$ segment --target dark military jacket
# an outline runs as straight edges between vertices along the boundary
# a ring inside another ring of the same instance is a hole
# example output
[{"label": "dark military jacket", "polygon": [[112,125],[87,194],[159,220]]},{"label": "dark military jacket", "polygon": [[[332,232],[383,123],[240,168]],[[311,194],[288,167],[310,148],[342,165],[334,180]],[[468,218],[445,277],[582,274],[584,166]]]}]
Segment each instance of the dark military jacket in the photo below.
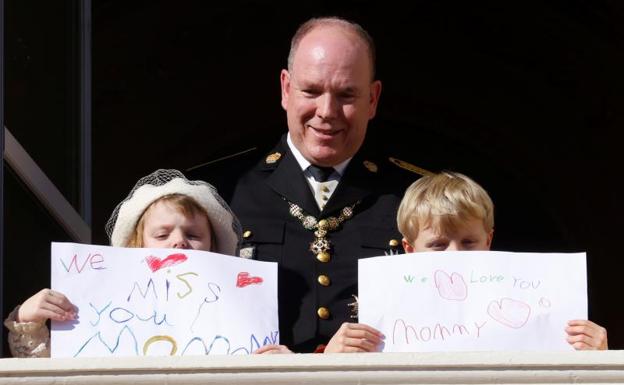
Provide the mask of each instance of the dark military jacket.
[{"label": "dark military jacket", "polygon": [[[231,199],[231,206],[243,225],[244,238],[242,253],[252,253],[256,260],[278,262],[278,280],[280,342],[299,352],[313,352],[319,344],[326,344],[343,322],[354,322],[350,306],[357,292],[357,262],[359,258],[378,256],[399,251],[401,236],[397,229],[396,220],[397,210],[405,188],[419,176],[401,169],[387,161],[378,161],[365,155],[363,150],[351,160],[334,192],[322,211],[318,208],[303,172],[289,149],[284,135],[279,144],[238,180]],[[318,218],[339,217],[341,210],[355,204],[352,215],[326,236],[332,246],[328,260],[322,261],[310,250],[310,243],[316,239],[314,231],[304,228],[301,220],[290,214],[288,201],[298,205],[304,214]]]}]

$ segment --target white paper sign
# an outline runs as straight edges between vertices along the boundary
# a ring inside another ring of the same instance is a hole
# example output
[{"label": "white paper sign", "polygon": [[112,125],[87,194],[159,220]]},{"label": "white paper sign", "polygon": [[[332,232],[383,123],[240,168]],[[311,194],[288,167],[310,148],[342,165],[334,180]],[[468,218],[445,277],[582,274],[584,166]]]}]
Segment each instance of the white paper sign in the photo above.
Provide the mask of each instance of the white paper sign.
[{"label": "white paper sign", "polygon": [[79,309],[77,322],[52,322],[51,357],[234,354],[248,354],[262,345],[278,343],[277,264],[250,260],[195,250],[120,248],[69,243],[52,243],[52,289],[64,293]]},{"label": "white paper sign", "polygon": [[574,350],[566,341],[565,327],[568,320],[587,319],[586,253],[562,254],[524,253],[470,251],[466,252],[429,252],[359,259],[359,321],[379,329],[385,336],[384,351],[403,352],[434,351],[531,350]]}]

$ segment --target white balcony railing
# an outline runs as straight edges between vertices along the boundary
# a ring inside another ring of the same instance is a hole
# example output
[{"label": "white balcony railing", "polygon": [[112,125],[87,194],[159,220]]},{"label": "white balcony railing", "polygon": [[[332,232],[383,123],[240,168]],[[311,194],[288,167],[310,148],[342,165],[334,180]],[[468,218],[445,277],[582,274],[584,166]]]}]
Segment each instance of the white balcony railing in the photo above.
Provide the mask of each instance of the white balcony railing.
[{"label": "white balcony railing", "polygon": [[161,384],[416,384],[560,384],[564,383],[607,384],[624,383],[624,351],[598,352],[532,353],[515,352],[427,353],[313,354],[239,356],[134,357],[130,358],[29,359],[0,359],[0,384],[130,384],[134,385]]}]

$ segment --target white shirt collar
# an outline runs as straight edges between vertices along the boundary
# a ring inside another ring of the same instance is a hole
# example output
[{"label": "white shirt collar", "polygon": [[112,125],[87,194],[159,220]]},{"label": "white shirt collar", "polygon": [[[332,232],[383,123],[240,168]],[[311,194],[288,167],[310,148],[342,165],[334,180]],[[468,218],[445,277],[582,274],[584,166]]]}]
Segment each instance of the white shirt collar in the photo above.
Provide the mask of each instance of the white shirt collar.
[{"label": "white shirt collar", "polygon": [[[292,153],[303,171],[305,171],[311,164],[301,153],[296,147],[293,143],[291,139],[290,132],[287,135],[287,143]],[[336,172],[342,177],[345,170],[352,158],[348,158],[348,159],[338,164],[333,167]]]}]

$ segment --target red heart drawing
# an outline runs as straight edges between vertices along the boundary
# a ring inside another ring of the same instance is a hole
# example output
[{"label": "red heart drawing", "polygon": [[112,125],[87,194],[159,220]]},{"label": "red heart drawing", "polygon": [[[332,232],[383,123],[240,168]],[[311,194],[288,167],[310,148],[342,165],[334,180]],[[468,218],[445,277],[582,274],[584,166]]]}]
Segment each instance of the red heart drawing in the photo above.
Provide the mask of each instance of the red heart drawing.
[{"label": "red heart drawing", "polygon": [[454,272],[450,276],[445,272],[441,270],[437,270],[434,275],[435,284],[440,296],[445,299],[449,300],[464,301],[467,297],[467,286],[462,275]]},{"label": "red heart drawing", "polygon": [[531,311],[531,309],[529,305],[523,302],[509,298],[502,298],[498,301],[494,300],[488,306],[487,312],[490,317],[496,321],[508,327],[517,329],[520,328],[526,324],[529,318]]},{"label": "red heart drawing", "polygon": [[146,263],[153,272],[155,272],[163,268],[175,265],[183,262],[189,259],[183,254],[179,253],[177,254],[172,254],[161,260],[159,257],[153,256],[149,256],[145,258]]},{"label": "red heart drawing", "polygon": [[250,276],[248,272],[240,272],[237,277],[237,282],[236,286],[240,288],[253,284],[261,284],[264,280],[260,277]]}]

